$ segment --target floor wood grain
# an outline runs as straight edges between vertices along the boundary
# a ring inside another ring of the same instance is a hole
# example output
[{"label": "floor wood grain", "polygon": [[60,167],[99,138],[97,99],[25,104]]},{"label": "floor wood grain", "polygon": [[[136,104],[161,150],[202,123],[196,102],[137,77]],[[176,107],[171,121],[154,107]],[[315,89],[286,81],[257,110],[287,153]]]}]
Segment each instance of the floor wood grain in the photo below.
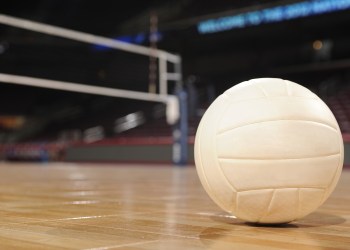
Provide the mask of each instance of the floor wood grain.
[{"label": "floor wood grain", "polygon": [[210,200],[200,184],[194,166],[182,167],[142,165],[88,164],[72,164],[62,163],[48,164],[0,163],[0,249],[124,249],[128,250],[179,249],[330,249],[350,249],[350,170],[344,169],[339,183],[332,195],[317,211],[299,221],[279,226],[259,226],[246,223],[223,211]]}]

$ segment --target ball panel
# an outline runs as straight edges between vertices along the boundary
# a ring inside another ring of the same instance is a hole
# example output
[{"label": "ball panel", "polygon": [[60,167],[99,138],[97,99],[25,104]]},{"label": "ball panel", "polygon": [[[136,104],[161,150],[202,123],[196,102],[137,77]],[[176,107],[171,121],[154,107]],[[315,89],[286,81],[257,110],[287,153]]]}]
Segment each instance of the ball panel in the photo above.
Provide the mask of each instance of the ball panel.
[{"label": "ball panel", "polygon": [[223,95],[227,95],[229,98],[229,100],[233,100],[236,102],[251,100],[257,99],[266,98],[266,97],[263,92],[259,89],[253,86],[254,84],[253,82],[249,81],[247,81],[234,86],[229,89],[225,91]]},{"label": "ball panel", "polygon": [[289,92],[289,96],[302,97],[314,98],[319,99],[319,97],[315,94],[305,87],[301,85],[291,81],[286,80],[282,80],[285,82]]},{"label": "ball panel", "polygon": [[240,159],[295,159],[315,157],[331,155],[340,153],[338,131],[326,125],[314,122],[293,120],[281,120],[279,121],[272,121],[252,124],[241,127],[222,133],[217,136],[217,157],[221,158]]},{"label": "ball panel", "polygon": [[311,98],[315,99],[319,99],[319,97],[308,89],[303,86],[291,81],[274,78],[259,78],[257,79],[253,79],[248,81],[242,82],[236,85],[225,91],[228,96],[236,101],[270,97],[279,97],[283,96]]},{"label": "ball panel", "polygon": [[306,188],[301,188],[303,189],[299,189],[299,206],[297,218],[301,218],[307,215],[312,212],[322,204],[323,198],[325,194],[325,190],[324,189]]},{"label": "ball panel", "polygon": [[301,97],[314,98],[319,99],[317,95],[316,95],[308,89],[303,86],[291,81],[281,79],[277,78],[259,78],[255,79],[252,79],[246,82],[250,82],[253,85],[261,90],[265,95],[266,96],[270,97],[283,96],[288,96]]},{"label": "ball panel", "polygon": [[267,213],[258,221],[261,223],[280,223],[289,222],[297,218],[298,213],[299,199],[299,188],[286,188],[284,189],[276,189],[273,194]]},{"label": "ball panel", "polygon": [[227,211],[231,212],[232,206],[236,201],[236,193],[234,188],[224,177],[217,158],[217,152],[215,148],[215,137],[217,124],[221,116],[222,112],[217,112],[225,108],[227,101],[224,96],[221,98],[217,98],[206,111],[200,122],[195,141],[195,164],[201,182],[206,191],[213,201],[223,209]]},{"label": "ball panel", "polygon": [[340,154],[337,155],[313,158],[309,158],[288,160],[251,160],[221,159],[220,164],[224,174],[230,183],[236,187],[237,191],[276,188],[281,188],[292,187],[296,188],[309,187],[325,188],[332,184],[333,179],[332,178],[337,170],[336,167],[340,158]]},{"label": "ball panel", "polygon": [[277,120],[299,120],[312,121],[322,123],[334,128],[337,129],[337,121],[330,115],[330,111],[324,107],[324,104],[317,99],[292,98],[279,97],[272,99],[259,99],[239,102],[233,101],[229,102],[228,107],[221,120],[218,133],[221,133],[228,130],[255,123]]},{"label": "ball panel", "polygon": [[268,210],[269,204],[272,198],[274,190],[272,189],[267,189],[263,190],[258,190],[243,192],[238,192],[237,197],[237,201],[235,211],[235,215],[240,218],[252,222],[258,222],[260,218],[266,214]]},{"label": "ball panel", "polygon": [[[203,167],[201,153],[201,147],[198,145],[201,145],[201,138],[203,122],[201,122],[198,127],[197,130],[197,134],[195,138],[194,149],[195,152],[194,156],[196,168],[197,173],[199,177],[201,183],[207,193],[208,194],[214,193],[213,192],[209,184],[208,183],[208,179],[206,175],[205,174]],[[214,199],[214,198],[215,197],[211,198]]]},{"label": "ball panel", "polygon": [[316,209],[319,205],[324,193],[324,189],[312,188],[284,188],[282,189],[275,189],[253,190],[238,192],[237,206],[235,215],[239,218],[250,222],[269,223],[280,223],[289,222],[307,215]]},{"label": "ball panel", "polygon": [[322,201],[322,203],[326,200],[333,191],[335,189],[336,185],[338,182],[343,168],[344,160],[344,146],[341,133],[339,133],[340,149],[340,155],[335,174],[333,175],[330,183],[326,189],[326,191]]},{"label": "ball panel", "polygon": [[256,88],[260,89],[261,92],[267,97],[284,96],[288,96],[289,91],[287,87],[288,87],[286,83],[282,80],[277,78],[260,78],[258,79],[254,79],[250,80]]}]

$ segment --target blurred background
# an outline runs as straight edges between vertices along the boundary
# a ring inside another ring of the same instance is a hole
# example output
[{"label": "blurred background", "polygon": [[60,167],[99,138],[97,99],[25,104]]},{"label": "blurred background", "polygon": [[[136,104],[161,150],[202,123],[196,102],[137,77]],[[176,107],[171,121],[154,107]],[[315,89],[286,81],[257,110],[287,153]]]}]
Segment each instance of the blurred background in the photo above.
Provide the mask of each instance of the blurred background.
[{"label": "blurred background", "polygon": [[[193,164],[193,141],[198,124],[206,109],[217,96],[237,83],[254,78],[273,77],[288,79],[309,88],[327,103],[336,116],[344,136],[346,151],[350,123],[350,0],[268,1],[238,1],[160,0],[146,1],[32,0],[25,1],[13,0],[2,2],[0,14],[26,19],[110,38],[127,43],[160,49],[182,57],[182,89],[187,93],[185,133],[186,141],[184,163]],[[0,82],[0,159],[6,161],[24,161],[135,162],[172,163],[174,156],[174,125],[167,124],[165,115],[166,107],[161,103],[140,101],[16,85]],[[155,77],[152,73],[157,72],[155,59],[116,50],[97,44],[88,44],[0,24],[0,68],[1,73],[80,83],[90,85],[146,92],[159,91],[152,83]],[[169,93],[174,93],[177,87],[175,83],[169,83]]]}]

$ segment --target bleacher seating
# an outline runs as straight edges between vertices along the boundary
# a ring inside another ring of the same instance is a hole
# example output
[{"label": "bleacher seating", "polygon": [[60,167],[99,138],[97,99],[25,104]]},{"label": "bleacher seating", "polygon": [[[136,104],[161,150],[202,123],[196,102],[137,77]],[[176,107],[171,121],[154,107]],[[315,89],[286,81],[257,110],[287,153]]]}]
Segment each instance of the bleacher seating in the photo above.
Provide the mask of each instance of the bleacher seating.
[{"label": "bleacher seating", "polygon": [[340,128],[343,134],[346,133],[350,133],[350,90],[348,89],[344,89],[338,93],[337,94],[327,98],[323,101],[329,106],[338,122]]}]

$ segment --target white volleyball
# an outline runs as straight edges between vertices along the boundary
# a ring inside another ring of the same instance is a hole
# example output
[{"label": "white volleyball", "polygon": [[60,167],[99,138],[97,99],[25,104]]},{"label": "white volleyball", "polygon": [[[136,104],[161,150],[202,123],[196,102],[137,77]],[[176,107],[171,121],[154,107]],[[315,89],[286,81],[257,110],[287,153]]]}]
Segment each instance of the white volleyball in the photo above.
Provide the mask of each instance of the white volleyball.
[{"label": "white volleyball", "polygon": [[224,210],[245,221],[260,223],[280,223],[289,222],[303,217],[317,209],[329,196],[338,182],[342,170],[344,157],[343,140],[338,124],[333,114],[326,104],[315,94],[306,88],[294,82],[275,78],[259,78],[237,84],[218,97],[209,107],[202,118],[198,127],[195,140],[195,162],[198,175],[204,188],[213,201]]}]

